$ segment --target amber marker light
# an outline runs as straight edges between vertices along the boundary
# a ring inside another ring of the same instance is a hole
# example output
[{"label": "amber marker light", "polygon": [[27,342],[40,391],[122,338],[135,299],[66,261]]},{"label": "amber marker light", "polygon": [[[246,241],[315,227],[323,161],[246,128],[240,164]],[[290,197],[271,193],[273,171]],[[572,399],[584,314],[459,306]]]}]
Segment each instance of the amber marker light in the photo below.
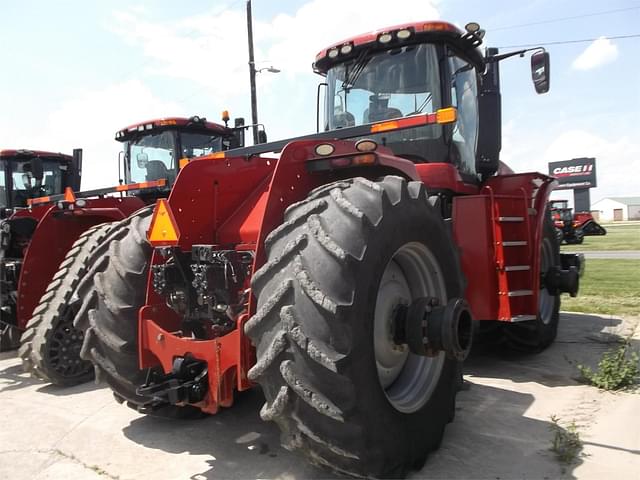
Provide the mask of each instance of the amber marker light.
[{"label": "amber marker light", "polygon": [[66,202],[73,203],[77,200],[73,191],[70,187],[66,187],[64,195],[64,201]]},{"label": "amber marker light", "polygon": [[445,108],[439,109],[436,112],[436,122],[439,124],[443,124],[454,123],[457,119],[457,109],[454,107],[449,107]]}]

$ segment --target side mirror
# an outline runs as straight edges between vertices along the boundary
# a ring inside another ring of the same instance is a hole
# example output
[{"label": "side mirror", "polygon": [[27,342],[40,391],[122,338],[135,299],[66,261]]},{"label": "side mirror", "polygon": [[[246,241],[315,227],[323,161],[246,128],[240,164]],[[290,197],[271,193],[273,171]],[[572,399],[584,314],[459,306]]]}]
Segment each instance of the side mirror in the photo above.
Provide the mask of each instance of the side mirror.
[{"label": "side mirror", "polygon": [[534,53],[531,57],[531,68],[532,78],[536,92],[540,94],[549,92],[550,80],[550,66],[549,53],[543,50]]},{"label": "side mirror", "polygon": [[73,191],[78,191],[80,190],[82,170],[83,151],[81,148],[73,149],[73,153],[72,166],[71,170],[68,174],[67,181],[67,186],[71,187]]},{"label": "side mirror", "polygon": [[244,147],[245,143],[245,121],[243,117],[239,117],[234,119],[233,137],[230,140],[228,147],[230,149]]},{"label": "side mirror", "polygon": [[36,183],[41,182],[43,178],[44,174],[42,159],[37,157],[33,157],[30,162],[30,167],[32,176],[36,181]]},{"label": "side mirror", "polygon": [[149,160],[148,159],[148,155],[145,153],[137,153],[136,158],[137,164],[139,168],[145,168]]},{"label": "side mirror", "polygon": [[258,143],[261,144],[267,143],[267,135],[265,130],[259,130],[258,133]]}]

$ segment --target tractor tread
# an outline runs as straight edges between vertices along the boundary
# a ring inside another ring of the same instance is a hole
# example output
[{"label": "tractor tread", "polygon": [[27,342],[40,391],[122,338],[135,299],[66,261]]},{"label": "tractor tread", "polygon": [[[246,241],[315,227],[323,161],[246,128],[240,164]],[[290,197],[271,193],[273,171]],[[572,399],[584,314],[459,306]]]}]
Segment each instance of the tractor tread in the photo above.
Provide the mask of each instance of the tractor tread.
[{"label": "tractor tread", "polygon": [[199,418],[203,415],[200,409],[170,405],[137,393],[137,388],[145,383],[145,372],[138,369],[138,311],[145,301],[147,276],[152,250],[146,239],[146,233],[153,211],[153,206],[147,206],[115,225],[107,238],[94,253],[89,263],[89,269],[78,290],[81,298],[85,299],[80,308],[81,315],[76,316],[75,325],[86,333],[80,356],[93,363],[97,380],[104,380],[109,385],[118,401],[141,413],[170,418]]},{"label": "tractor tread", "polygon": [[[26,330],[22,337],[19,352],[24,370],[41,379],[57,385],[72,385],[90,380],[93,376],[93,370],[88,362],[78,363],[79,367],[71,372],[57,370],[51,359],[50,354],[58,328],[72,328],[71,323],[76,304],[70,300],[87,269],[87,262],[92,252],[108,234],[112,226],[111,222],[94,226],[82,233],[67,253],[61,265],[40,301],[27,325]],[[71,339],[77,336],[80,344],[82,337],[82,332],[72,332]],[[70,356],[74,357],[76,350],[71,350]]]},{"label": "tractor tread", "polygon": [[[248,377],[262,386],[266,401],[260,412],[262,420],[277,422],[285,448],[302,451],[313,463],[325,466],[337,473],[355,476],[376,476],[401,475],[424,459],[429,450],[436,448],[450,413],[454,408],[456,390],[452,378],[457,362],[447,361],[447,379],[438,387],[442,393],[436,402],[440,413],[424,439],[412,444],[411,448],[390,447],[391,451],[402,452],[404,459],[392,455],[383,459],[382,450],[369,445],[365,432],[376,430],[371,419],[357,410],[362,399],[356,396],[356,378],[366,374],[357,372],[358,353],[353,345],[356,326],[353,321],[356,284],[361,283],[353,276],[366,257],[368,235],[374,234],[384,215],[392,219],[394,207],[398,212],[408,206],[415,211],[426,211],[443,232],[439,238],[445,238],[445,225],[428,202],[426,191],[420,182],[410,182],[398,177],[386,177],[376,182],[361,178],[340,181],[313,189],[306,199],[291,205],[285,212],[283,223],[269,234],[265,243],[267,258],[252,280],[252,291],[258,300],[256,313],[245,323],[245,332],[256,346],[257,360]],[[451,283],[461,295],[459,260],[447,237],[442,248],[449,252],[459,271],[451,274]],[[295,243],[304,234],[306,242]],[[385,439],[389,445],[397,440]]]}]

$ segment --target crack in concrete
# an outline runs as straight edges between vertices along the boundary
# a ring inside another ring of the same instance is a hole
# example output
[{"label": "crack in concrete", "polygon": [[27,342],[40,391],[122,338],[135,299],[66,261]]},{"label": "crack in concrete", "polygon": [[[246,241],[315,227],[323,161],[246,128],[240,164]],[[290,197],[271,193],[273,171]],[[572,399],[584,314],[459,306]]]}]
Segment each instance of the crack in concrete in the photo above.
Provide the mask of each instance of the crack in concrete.
[{"label": "crack in concrete", "polygon": [[[97,474],[113,480],[120,480],[119,476],[111,474],[98,465],[89,464],[77,458],[75,455],[66,453],[59,449],[10,449],[8,450],[0,450],[0,455],[7,454],[31,454],[35,453],[49,455],[56,455],[72,461],[82,466],[82,467],[93,471]],[[44,467],[38,470],[42,471]]]},{"label": "crack in concrete", "polygon": [[56,454],[65,458],[69,459],[85,468],[93,471],[99,475],[104,476],[113,480],[118,480],[121,478],[119,476],[113,475],[108,472],[101,467],[97,465],[91,465],[84,462],[76,457],[72,454],[68,454],[64,452],[59,449],[52,449],[51,451]]}]

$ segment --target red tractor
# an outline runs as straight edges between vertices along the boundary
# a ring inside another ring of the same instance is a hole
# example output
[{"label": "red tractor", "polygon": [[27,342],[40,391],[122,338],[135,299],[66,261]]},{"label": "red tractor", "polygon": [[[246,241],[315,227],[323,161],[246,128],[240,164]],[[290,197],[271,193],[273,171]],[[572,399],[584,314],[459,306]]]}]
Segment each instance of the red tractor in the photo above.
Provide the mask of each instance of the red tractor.
[{"label": "red tractor", "polygon": [[0,149],[0,351],[16,348],[20,335],[16,320],[22,310],[17,303],[21,303],[17,290],[24,255],[39,221],[46,215],[47,209],[43,207],[30,209],[26,208],[29,200],[40,196],[61,194],[66,188],[79,189],[81,165],[81,150],[74,151],[74,156],[42,151]]},{"label": "red tractor", "polygon": [[[191,158],[242,145],[243,127],[234,130],[196,117],[159,119],[133,125],[117,133],[115,138],[124,144],[124,178],[117,187],[75,193],[79,188],[80,155],[75,163],[68,157],[59,157],[65,161],[42,160],[36,163],[34,159],[9,162],[13,178],[14,196],[21,193],[15,187],[22,173],[28,166],[34,173],[34,186],[20,206],[13,200],[12,207],[22,206],[5,222],[7,235],[3,239],[3,263],[0,270],[3,277],[3,344],[15,347],[20,338],[20,353],[25,369],[57,385],[69,385],[88,380],[94,375],[90,363],[80,359],[79,354],[82,343],[82,333],[73,328],[72,321],[82,304],[75,289],[85,270],[88,255],[99,243],[107,238],[113,222],[127,218],[158,198],[166,197],[180,167]],[[23,223],[29,227],[27,231],[18,230]]]},{"label": "red tractor", "polygon": [[[318,53],[313,67],[327,85],[323,133],[215,154],[189,163],[180,173],[170,195],[136,223],[123,223],[110,248],[97,249],[83,283],[93,288],[97,307],[75,324],[85,332],[82,356],[91,360],[119,399],[142,412],[198,410],[213,414],[234,403],[234,393],[260,384],[266,398],[260,417],[279,424],[283,445],[336,472],[362,476],[401,476],[423,464],[428,453],[440,444],[446,424],[454,418],[456,393],[461,383],[461,363],[471,348],[474,323],[496,323],[511,346],[534,352],[547,347],[556,337],[561,292],[577,293],[579,257],[560,253],[546,205],[555,180],[541,173],[515,174],[500,166],[500,99],[498,61],[521,52],[480,51],[482,32],[477,24],[469,24],[464,32],[449,23],[427,21],[400,25],[349,38]],[[540,49],[532,55],[533,80],[538,92],[548,91],[548,55]],[[279,158],[263,154],[279,150]]]},{"label": "red tractor", "polygon": [[582,244],[585,236],[591,236],[595,235],[599,236],[606,235],[606,229],[597,223],[590,212],[578,212],[574,214],[573,209],[569,208],[567,200],[555,200],[549,202],[549,207],[557,234],[559,241],[569,244]]}]

